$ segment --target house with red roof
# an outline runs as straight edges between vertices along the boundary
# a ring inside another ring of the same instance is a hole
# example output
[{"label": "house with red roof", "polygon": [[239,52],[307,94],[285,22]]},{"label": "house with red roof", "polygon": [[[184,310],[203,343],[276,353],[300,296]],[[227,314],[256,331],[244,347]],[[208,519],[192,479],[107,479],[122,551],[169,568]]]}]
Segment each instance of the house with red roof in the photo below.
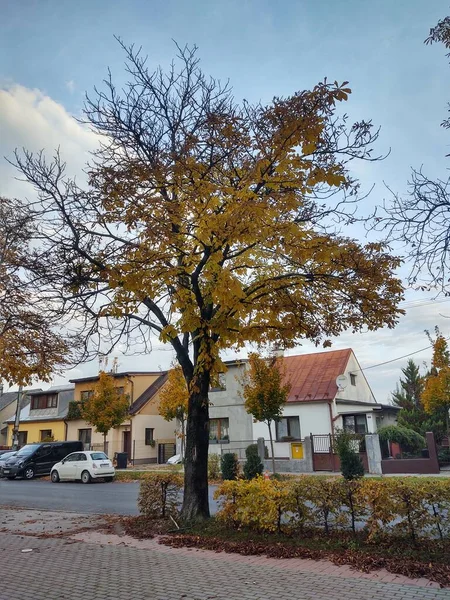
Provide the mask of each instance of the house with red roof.
[{"label": "house with red roof", "polygon": [[[395,423],[398,410],[395,406],[378,403],[352,349],[344,349],[282,357],[284,376],[291,384],[291,390],[280,421],[273,425],[274,453],[277,458],[294,458],[298,449],[298,442],[311,435],[326,435],[343,428],[360,434],[373,433],[382,425]],[[269,439],[267,424],[254,421],[245,410],[239,376],[246,367],[246,360],[226,362],[228,371],[223,374],[219,386],[210,391],[210,452],[236,452],[241,459],[245,458],[245,447],[261,437]]]}]

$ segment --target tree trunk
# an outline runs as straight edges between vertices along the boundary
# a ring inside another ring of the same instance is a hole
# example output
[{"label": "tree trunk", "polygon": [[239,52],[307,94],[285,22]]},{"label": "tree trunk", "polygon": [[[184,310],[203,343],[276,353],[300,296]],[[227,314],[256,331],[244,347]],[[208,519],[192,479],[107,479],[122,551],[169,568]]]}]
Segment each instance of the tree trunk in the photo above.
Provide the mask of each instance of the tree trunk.
[{"label": "tree trunk", "polygon": [[181,456],[184,461],[185,453],[185,418],[181,419]]},{"label": "tree trunk", "polygon": [[209,373],[205,372],[198,375],[194,390],[191,392],[188,403],[188,412],[186,426],[184,495],[181,516],[184,521],[199,521],[209,518],[208,484],[207,471],[209,439],[209,401],[208,397],[209,381]]},{"label": "tree trunk", "polygon": [[275,462],[274,451],[273,437],[271,427],[271,421],[268,422],[269,434],[271,450],[272,462],[272,466],[273,474],[277,473],[276,472]]},{"label": "tree trunk", "polygon": [[107,434],[105,433],[103,433],[103,438],[104,438],[103,442],[104,448],[104,453],[107,454],[107,440],[106,442]]}]

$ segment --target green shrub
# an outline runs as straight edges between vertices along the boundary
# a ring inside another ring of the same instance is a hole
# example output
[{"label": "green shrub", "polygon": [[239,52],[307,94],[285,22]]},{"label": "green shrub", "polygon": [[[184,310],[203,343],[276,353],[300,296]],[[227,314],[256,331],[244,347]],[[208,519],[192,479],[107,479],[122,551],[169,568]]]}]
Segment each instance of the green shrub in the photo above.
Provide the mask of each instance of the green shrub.
[{"label": "green shrub", "polygon": [[351,480],[358,479],[364,476],[364,467],[358,452],[359,444],[359,439],[353,434],[344,430],[342,430],[337,433],[335,440],[335,448],[340,460],[341,470],[343,477],[347,480]]},{"label": "green shrub", "polygon": [[221,460],[221,468],[222,476],[223,480],[236,480],[238,476],[239,470],[239,465],[238,460],[236,455],[232,453],[227,453],[222,455]]},{"label": "green shrub", "polygon": [[[259,456],[258,451],[258,445],[256,444],[250,444],[246,449],[245,451],[247,460],[250,456],[251,455],[255,455]],[[269,458],[269,454],[267,446],[264,446],[264,458],[267,459]]]},{"label": "green shrub", "polygon": [[208,480],[216,480],[220,479],[221,475],[220,464],[220,455],[215,453],[208,455]]},{"label": "green shrub", "polygon": [[416,452],[426,447],[426,442],[425,438],[415,431],[406,427],[395,425],[390,425],[379,428],[377,432],[381,441],[388,442],[388,441],[397,443],[401,446],[403,450],[411,452]]},{"label": "green shrub", "polygon": [[150,475],[141,481],[138,502],[140,513],[149,518],[166,518],[170,516],[175,516],[178,512],[178,507],[180,499],[180,494],[183,484],[183,480],[180,475],[173,473],[156,473]]},{"label": "green shrub", "polygon": [[258,476],[262,475],[264,468],[264,466],[258,454],[251,453],[248,455],[246,451],[247,459],[243,470],[245,479],[249,480],[253,479]]}]

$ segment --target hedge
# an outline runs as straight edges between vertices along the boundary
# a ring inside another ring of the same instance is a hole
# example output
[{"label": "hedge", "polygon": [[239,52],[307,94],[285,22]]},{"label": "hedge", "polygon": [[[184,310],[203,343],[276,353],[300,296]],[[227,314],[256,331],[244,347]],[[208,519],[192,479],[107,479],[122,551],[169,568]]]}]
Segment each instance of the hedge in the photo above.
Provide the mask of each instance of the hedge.
[{"label": "hedge", "polygon": [[425,478],[408,478],[368,479],[348,481],[342,478],[330,477],[304,476],[293,481],[283,481],[269,480],[259,477],[250,481],[224,481],[216,491],[215,498],[219,500],[220,509],[216,518],[236,528],[246,527],[261,532],[282,532],[291,534],[305,529],[320,528],[328,535],[334,530],[350,529],[355,533],[359,530],[365,533],[369,541],[375,541],[381,537],[393,535],[407,537],[416,545],[421,538],[450,539],[450,481]]},{"label": "hedge", "polygon": [[178,512],[178,508],[180,500],[180,494],[183,484],[183,479],[179,474],[171,473],[153,473],[141,481],[138,502],[140,513],[149,518],[166,518],[170,516],[175,516]]}]

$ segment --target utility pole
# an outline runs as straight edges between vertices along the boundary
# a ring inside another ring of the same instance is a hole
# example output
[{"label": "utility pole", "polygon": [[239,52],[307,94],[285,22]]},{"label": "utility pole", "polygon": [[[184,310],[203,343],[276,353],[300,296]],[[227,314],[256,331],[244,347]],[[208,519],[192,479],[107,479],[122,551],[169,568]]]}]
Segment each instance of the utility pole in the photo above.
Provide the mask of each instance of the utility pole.
[{"label": "utility pole", "polygon": [[22,401],[22,386],[19,387],[17,398],[17,404],[16,408],[15,421],[13,429],[12,444],[12,448],[14,451],[18,450],[19,440],[19,434],[20,416]]}]

